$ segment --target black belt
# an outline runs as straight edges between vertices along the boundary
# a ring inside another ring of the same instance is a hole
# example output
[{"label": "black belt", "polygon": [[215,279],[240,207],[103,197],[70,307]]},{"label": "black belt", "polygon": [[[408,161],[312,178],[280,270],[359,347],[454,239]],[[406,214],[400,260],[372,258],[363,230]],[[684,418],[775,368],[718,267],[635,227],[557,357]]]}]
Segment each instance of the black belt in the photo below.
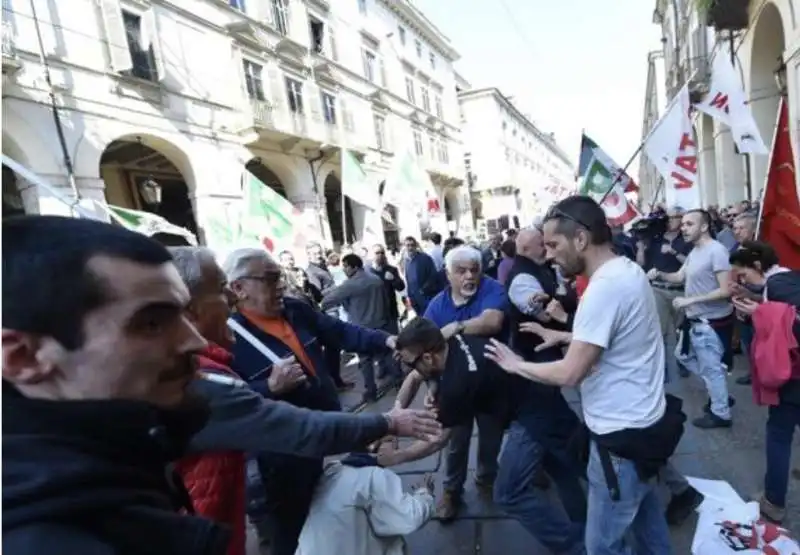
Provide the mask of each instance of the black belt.
[{"label": "black belt", "polygon": [[652,282],[651,285],[656,288],[664,290],[673,291],[683,291],[685,286],[677,284],[672,284],[660,282]]}]

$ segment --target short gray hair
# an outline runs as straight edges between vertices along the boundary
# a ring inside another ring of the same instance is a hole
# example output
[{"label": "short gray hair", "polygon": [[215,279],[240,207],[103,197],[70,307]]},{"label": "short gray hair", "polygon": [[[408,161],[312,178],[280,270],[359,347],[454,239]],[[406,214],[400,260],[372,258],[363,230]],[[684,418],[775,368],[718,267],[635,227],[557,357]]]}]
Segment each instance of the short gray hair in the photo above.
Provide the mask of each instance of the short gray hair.
[{"label": "short gray hair", "polygon": [[205,247],[180,246],[178,247],[171,247],[168,249],[173,258],[173,262],[190,293],[195,294],[203,284],[204,274],[203,269],[206,264],[211,264],[217,266],[215,255],[211,250]]},{"label": "short gray hair", "polygon": [[734,221],[747,222],[752,226],[755,227],[757,220],[757,216],[750,212],[744,212],[736,217]]},{"label": "short gray hair", "polygon": [[453,267],[457,264],[462,263],[477,263],[480,269],[482,266],[482,255],[480,251],[473,247],[468,245],[461,245],[450,250],[445,257],[445,266],[448,272],[452,271]]},{"label": "short gray hair", "polygon": [[265,250],[257,248],[240,248],[233,251],[227,256],[223,266],[223,270],[230,284],[249,274],[249,265],[254,261],[262,260],[268,263],[277,265],[277,263],[271,255]]}]

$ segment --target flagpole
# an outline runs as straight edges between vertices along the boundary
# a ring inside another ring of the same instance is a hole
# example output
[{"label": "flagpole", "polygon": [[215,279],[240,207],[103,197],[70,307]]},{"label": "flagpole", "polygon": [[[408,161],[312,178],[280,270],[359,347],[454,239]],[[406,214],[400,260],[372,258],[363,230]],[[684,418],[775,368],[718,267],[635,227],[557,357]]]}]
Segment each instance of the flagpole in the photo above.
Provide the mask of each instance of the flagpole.
[{"label": "flagpole", "polygon": [[764,180],[764,184],[762,188],[759,200],[759,207],[756,226],[755,235],[756,240],[758,240],[762,229],[764,202],[769,184],[770,170],[772,169],[774,153],[778,136],[780,129],[781,116],[784,109],[785,97],[781,96],[779,103],[773,135],[773,139],[770,151],[767,169]]},{"label": "flagpole", "polygon": [[346,199],[343,188],[342,186],[341,199],[341,211],[342,225],[343,241],[342,248],[348,243],[347,238],[347,232],[346,209]]},{"label": "flagpole", "polygon": [[[635,151],[621,170],[617,174],[609,187],[600,200],[598,204],[602,205],[603,203],[623,176],[627,174],[627,170],[643,149],[647,141],[654,133],[662,123],[666,114],[668,114],[672,107],[672,102],[666,107],[662,116],[648,132]],[[689,82],[695,77],[697,70],[695,70],[688,81],[681,88],[687,87]],[[676,102],[680,91],[672,100],[674,102]]]}]

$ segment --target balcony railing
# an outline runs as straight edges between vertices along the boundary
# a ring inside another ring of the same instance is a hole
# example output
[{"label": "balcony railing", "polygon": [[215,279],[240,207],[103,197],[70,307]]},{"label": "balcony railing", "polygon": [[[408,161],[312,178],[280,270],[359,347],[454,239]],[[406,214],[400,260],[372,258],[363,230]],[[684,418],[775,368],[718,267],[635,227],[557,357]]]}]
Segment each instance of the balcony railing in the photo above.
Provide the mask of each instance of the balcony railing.
[{"label": "balcony railing", "polygon": [[254,124],[260,127],[274,127],[273,109],[271,104],[269,102],[255,99],[251,99],[251,111]]}]

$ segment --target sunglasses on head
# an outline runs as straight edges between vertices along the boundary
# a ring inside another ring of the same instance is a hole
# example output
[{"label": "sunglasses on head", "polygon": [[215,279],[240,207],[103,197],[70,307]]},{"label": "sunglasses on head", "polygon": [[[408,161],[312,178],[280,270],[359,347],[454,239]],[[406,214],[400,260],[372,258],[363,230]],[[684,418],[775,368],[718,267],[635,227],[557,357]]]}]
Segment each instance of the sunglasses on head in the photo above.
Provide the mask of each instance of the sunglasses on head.
[{"label": "sunglasses on head", "polygon": [[548,211],[545,216],[544,221],[546,222],[550,220],[557,219],[563,219],[571,221],[575,223],[588,230],[590,230],[590,226],[589,226],[578,218],[562,210],[557,206],[553,206]]}]

